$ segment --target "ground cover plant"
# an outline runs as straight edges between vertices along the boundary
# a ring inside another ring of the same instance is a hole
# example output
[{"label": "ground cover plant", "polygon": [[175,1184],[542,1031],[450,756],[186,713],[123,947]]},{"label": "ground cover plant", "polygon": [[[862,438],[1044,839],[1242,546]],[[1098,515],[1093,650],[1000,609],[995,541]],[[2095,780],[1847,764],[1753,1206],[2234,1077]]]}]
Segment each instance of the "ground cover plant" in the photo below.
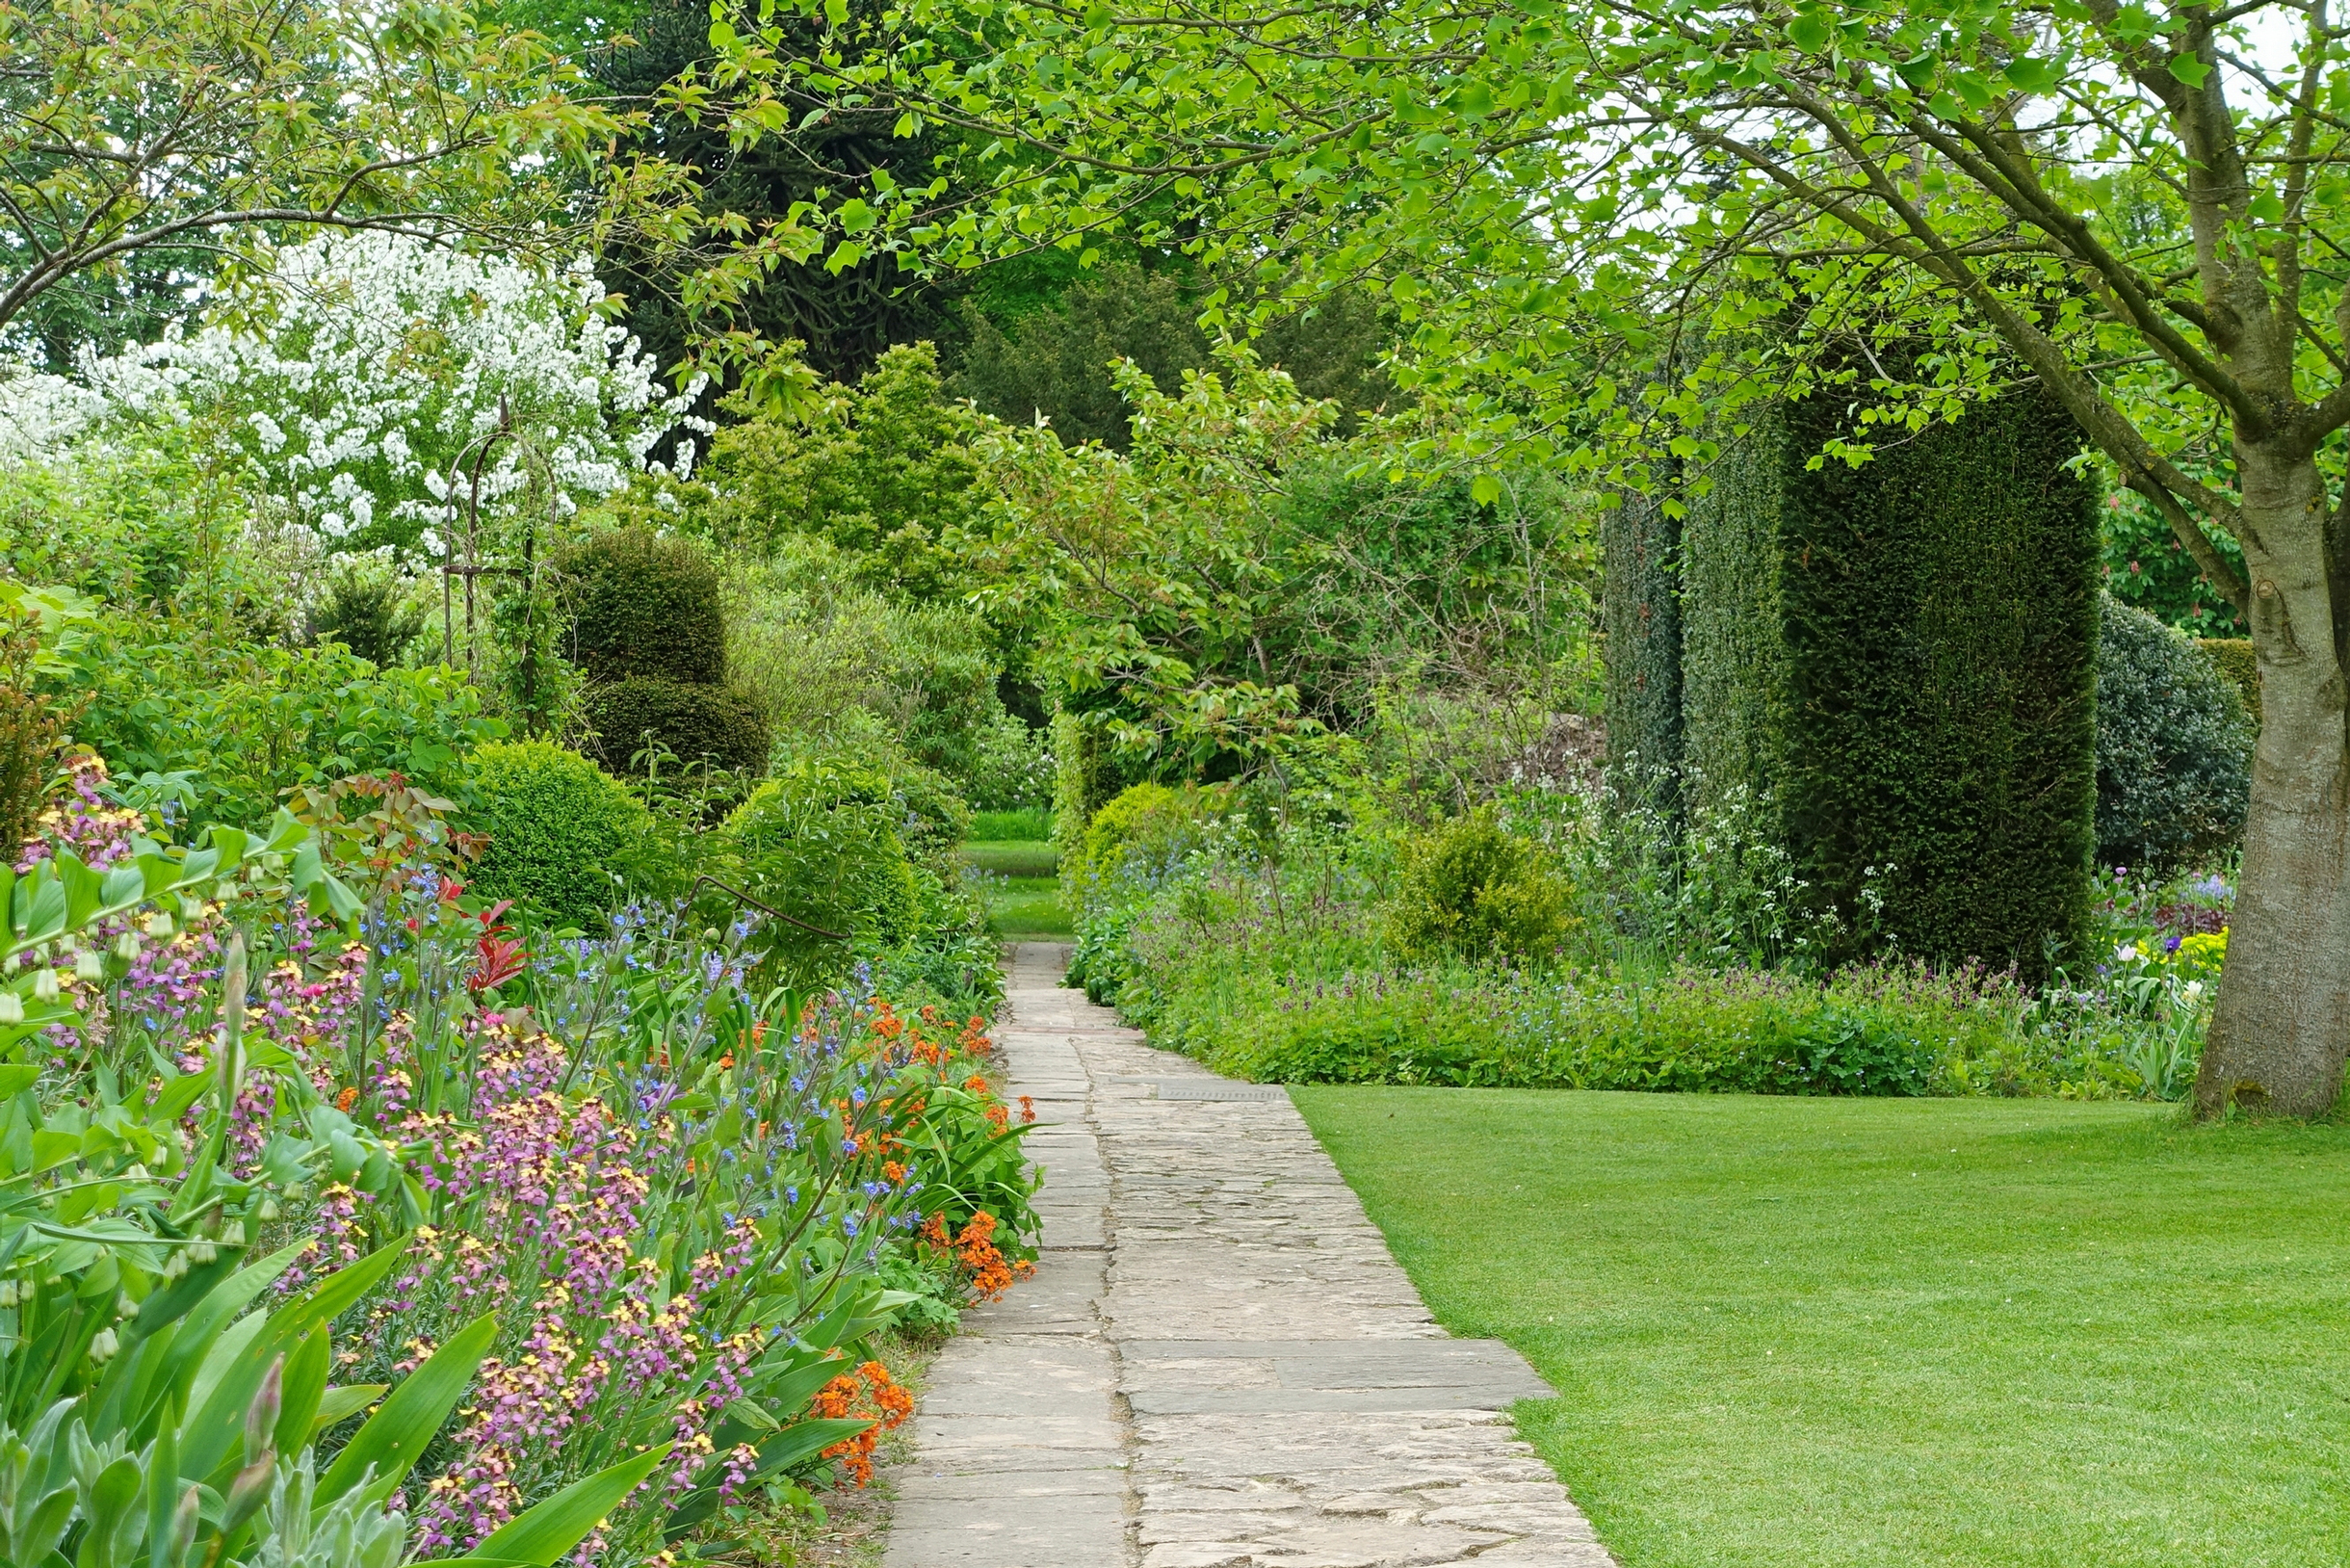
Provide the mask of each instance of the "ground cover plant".
[{"label": "ground cover plant", "polygon": [[1070,890],[1078,902],[1073,981],[1216,1069],[1270,1082],[1396,1083],[1825,1094],[2138,1096],[2176,1100],[2191,1085],[2225,952],[2230,882],[2217,873],[2152,879],[2122,868],[2083,887],[2093,929],[2041,985],[1983,965],[1933,965],[1885,946],[1857,963],[1837,954],[1869,933],[1809,920],[1788,862],[1735,811],[1696,813],[1679,829],[1651,808],[1599,795],[1523,795],[1423,828],[1397,823],[1377,799],[1292,801],[1297,819],[1282,824],[1265,799],[1211,790],[1188,797],[1141,786],[1097,815]]},{"label": "ground cover plant", "polygon": [[1292,1094],[1441,1321],[1455,1334],[1501,1337],[1522,1350],[1562,1397],[1518,1405],[1515,1416],[1627,1568],[1919,1564],[2311,1565],[2341,1558],[2345,1363],[2334,1334],[2346,1258],[2335,1214],[2350,1192],[2350,1135],[2337,1127],[2186,1130],[2170,1111],[2125,1106],[1309,1087]]}]

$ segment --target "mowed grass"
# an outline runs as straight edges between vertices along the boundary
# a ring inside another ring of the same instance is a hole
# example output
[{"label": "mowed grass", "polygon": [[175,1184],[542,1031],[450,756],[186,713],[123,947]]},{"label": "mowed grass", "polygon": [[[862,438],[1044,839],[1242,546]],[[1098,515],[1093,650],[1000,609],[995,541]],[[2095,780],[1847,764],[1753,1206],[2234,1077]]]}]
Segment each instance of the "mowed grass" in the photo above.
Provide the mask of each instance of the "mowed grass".
[{"label": "mowed grass", "polygon": [[1508,1340],[1562,1395],[1518,1408],[1521,1430],[1551,1461],[1626,1568],[1977,1568],[2024,1563],[2054,1568],[2337,1568],[2350,1560],[2350,1129],[2272,1127],[2183,1128],[2170,1109],[2040,1101],[1877,1101],[1408,1088],[1298,1087],[1294,1097],[1440,1319],[1454,1334]]},{"label": "mowed grass", "polygon": [[989,874],[989,908],[999,931],[1008,937],[1067,936],[1072,930],[1070,918],[1059,902],[1055,848],[1048,840],[968,842],[961,848],[965,860]]}]

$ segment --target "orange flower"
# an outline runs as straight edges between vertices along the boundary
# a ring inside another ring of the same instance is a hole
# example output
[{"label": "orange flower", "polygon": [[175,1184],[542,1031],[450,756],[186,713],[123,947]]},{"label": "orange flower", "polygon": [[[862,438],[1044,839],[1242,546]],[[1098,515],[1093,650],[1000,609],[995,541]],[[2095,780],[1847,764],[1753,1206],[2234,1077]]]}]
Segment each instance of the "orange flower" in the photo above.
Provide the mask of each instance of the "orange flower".
[{"label": "orange flower", "polygon": [[984,1096],[989,1092],[990,1086],[983,1075],[974,1074],[964,1081],[963,1087],[972,1093]]},{"label": "orange flower", "polygon": [[990,1213],[979,1211],[951,1242],[944,1215],[932,1215],[920,1232],[925,1240],[942,1250],[951,1250],[965,1274],[975,1300],[985,1301],[1000,1297],[1016,1280],[1033,1273],[1032,1263],[1010,1264],[992,1241],[998,1221]]},{"label": "orange flower", "polygon": [[830,1380],[818,1392],[813,1404],[814,1413],[826,1419],[864,1419],[876,1423],[862,1432],[823,1450],[821,1457],[840,1460],[844,1474],[861,1487],[873,1478],[872,1457],[881,1433],[901,1425],[913,1412],[913,1398],[878,1361],[869,1361]]},{"label": "orange flower", "polygon": [[1020,1096],[1018,1102],[1021,1109],[1022,1125],[1031,1124],[1037,1119],[1032,1097],[1024,1094]]},{"label": "orange flower", "polygon": [[355,1086],[350,1086],[343,1089],[337,1097],[335,1104],[337,1111],[349,1111],[358,1099],[360,1090]]}]

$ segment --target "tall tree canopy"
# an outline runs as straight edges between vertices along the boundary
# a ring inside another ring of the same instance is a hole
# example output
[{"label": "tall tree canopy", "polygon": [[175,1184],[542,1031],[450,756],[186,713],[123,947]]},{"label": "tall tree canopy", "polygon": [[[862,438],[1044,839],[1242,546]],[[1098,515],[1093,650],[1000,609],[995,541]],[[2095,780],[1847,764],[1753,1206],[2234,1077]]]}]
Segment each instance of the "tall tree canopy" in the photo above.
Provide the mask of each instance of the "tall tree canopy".
[{"label": "tall tree canopy", "polygon": [[[775,342],[798,340],[807,367],[827,379],[855,380],[892,345],[941,334],[940,291],[901,267],[899,256],[881,252],[832,270],[782,255],[750,285],[718,302],[690,294],[690,284],[708,247],[725,248],[742,235],[791,222],[796,207],[861,187],[875,177],[921,180],[932,164],[931,138],[893,139],[890,116],[843,114],[807,126],[789,139],[732,140],[726,120],[681,115],[648,117],[630,142],[635,151],[694,174],[709,225],[696,244],[674,249],[664,235],[609,249],[604,274],[630,301],[629,325],[665,364],[674,365],[693,354],[696,339],[721,323]],[[620,102],[641,105],[671,82],[690,82],[706,70],[712,55],[707,0],[644,0],[611,27],[620,41],[587,54],[587,70]],[[784,46],[796,53],[817,46],[819,25],[803,21]]]},{"label": "tall tree canopy", "polygon": [[2068,408],[2112,474],[2156,510],[2217,590],[2249,619],[2261,663],[2264,718],[2230,959],[2197,1094],[2206,1116],[2235,1102],[2310,1114],[2333,1105],[2350,1046],[2350,530],[2341,514],[2343,426],[2349,420],[2350,62],[2328,0],[2247,0],[2230,6],[1983,0],[1622,0],[1570,9],[1546,0],[1408,0],[1374,8],[1042,0],[909,0],[875,21],[826,0],[827,47],[789,54],[770,4],[712,30],[734,136],[785,138],[828,113],[890,114],[901,137],[957,131],[932,182],[870,179],[799,219],[792,242],[847,268],[886,248],[944,268],[1118,232],[1305,297],[1353,283],[1382,289],[1412,336],[1400,384],[1449,395],[1471,413],[1452,444],[1511,443],[1626,486],[1654,487],[1674,457],[1695,482],[1749,400],[1830,388],[1855,414],[1824,458],[1862,459],[1872,437],[1953,413],[2002,385],[2036,378]]},{"label": "tall tree canopy", "polygon": [[537,34],[501,30],[462,4],[313,0],[0,0],[0,330],[38,306],[32,325],[161,319],[179,266],[181,289],[225,248],[324,228],[392,230],[431,237],[479,233],[509,248],[535,248],[578,215],[575,186],[552,175],[605,144],[623,120],[572,91],[579,73]]}]

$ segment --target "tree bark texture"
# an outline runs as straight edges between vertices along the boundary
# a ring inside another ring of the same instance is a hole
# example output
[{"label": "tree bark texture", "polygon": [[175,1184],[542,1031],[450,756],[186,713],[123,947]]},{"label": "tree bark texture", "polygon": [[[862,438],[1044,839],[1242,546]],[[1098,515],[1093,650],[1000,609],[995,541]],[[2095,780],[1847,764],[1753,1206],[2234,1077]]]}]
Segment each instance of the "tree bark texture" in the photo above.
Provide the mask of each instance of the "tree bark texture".
[{"label": "tree bark texture", "polygon": [[2262,717],[2227,962],[2194,1095],[2198,1117],[2216,1118],[2231,1107],[2304,1117],[2323,1114],[2337,1103],[2350,1048],[2350,722],[2326,539],[2324,487],[2314,459],[2295,454],[2273,455],[2239,441],[2244,545],[2251,581],[2252,630],[2261,674]]}]

